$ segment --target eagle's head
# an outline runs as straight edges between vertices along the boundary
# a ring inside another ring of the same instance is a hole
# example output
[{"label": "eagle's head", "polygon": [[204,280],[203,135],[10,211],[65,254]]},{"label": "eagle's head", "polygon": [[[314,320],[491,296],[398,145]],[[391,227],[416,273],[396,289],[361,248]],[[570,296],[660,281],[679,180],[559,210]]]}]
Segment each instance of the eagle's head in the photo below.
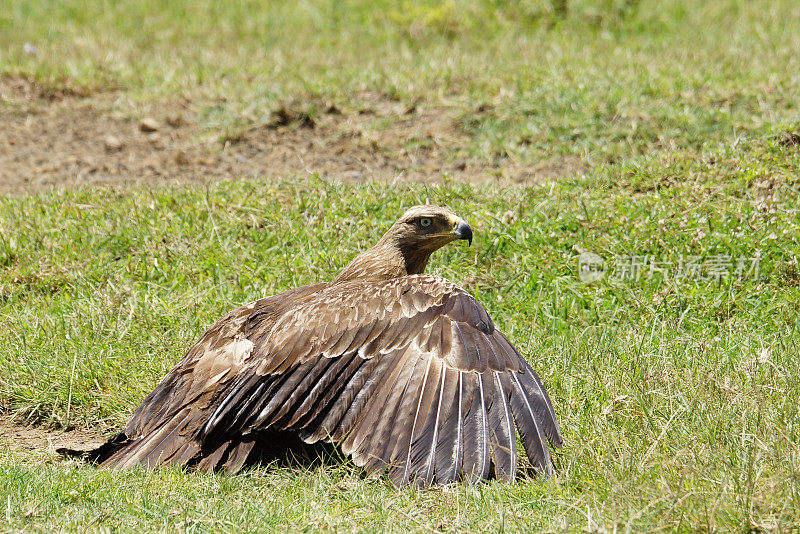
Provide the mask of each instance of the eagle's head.
[{"label": "eagle's head", "polygon": [[461,239],[466,240],[471,244],[473,236],[472,230],[468,224],[449,209],[444,207],[428,205],[420,205],[409,208],[391,228],[384,239],[388,237],[402,249],[424,250],[430,253],[450,242]]},{"label": "eagle's head", "polygon": [[458,240],[467,240],[470,245],[473,237],[472,230],[468,224],[449,209],[444,207],[431,205],[419,205],[408,209],[391,227],[375,246],[359,255],[335,279],[341,281],[363,278],[388,278],[423,273],[429,258],[434,251],[451,242]]}]

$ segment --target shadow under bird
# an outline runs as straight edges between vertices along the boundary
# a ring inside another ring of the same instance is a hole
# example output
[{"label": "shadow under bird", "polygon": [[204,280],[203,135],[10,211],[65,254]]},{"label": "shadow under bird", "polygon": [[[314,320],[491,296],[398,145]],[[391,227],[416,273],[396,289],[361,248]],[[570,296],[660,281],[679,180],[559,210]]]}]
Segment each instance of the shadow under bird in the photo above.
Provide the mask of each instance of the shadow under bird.
[{"label": "shadow under bird", "polygon": [[119,434],[84,457],[101,465],[118,468],[182,465],[196,469],[235,472],[265,453],[318,442],[332,442],[369,472],[386,472],[394,484],[439,484],[495,478],[512,481],[517,471],[517,431],[532,466],[547,475],[553,470],[546,440],[560,448],[562,440],[552,404],[539,378],[473,297],[448,279],[423,273],[432,252],[455,240],[472,241],[472,229],[447,208],[426,205],[410,208],[373,247],[360,254],[331,281],[300,287],[246,304],[217,321],[148,395]]}]

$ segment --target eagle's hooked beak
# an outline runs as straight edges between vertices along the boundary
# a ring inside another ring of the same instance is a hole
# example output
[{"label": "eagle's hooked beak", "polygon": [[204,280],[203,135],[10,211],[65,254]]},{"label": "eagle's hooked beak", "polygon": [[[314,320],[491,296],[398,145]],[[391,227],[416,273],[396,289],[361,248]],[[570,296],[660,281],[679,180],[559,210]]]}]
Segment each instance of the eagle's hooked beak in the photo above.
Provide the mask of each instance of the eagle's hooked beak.
[{"label": "eagle's hooked beak", "polygon": [[473,237],[473,233],[471,227],[464,221],[460,219],[454,222],[453,235],[460,239],[467,240],[470,247]]}]

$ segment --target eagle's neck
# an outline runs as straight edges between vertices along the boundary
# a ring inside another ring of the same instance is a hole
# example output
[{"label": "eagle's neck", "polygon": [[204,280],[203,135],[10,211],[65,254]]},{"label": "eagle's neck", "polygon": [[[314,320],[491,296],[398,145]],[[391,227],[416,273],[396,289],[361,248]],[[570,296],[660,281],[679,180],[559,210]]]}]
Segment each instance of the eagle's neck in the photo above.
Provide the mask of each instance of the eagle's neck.
[{"label": "eagle's neck", "polygon": [[391,239],[387,235],[374,246],[358,255],[337,275],[333,283],[354,280],[387,280],[407,275],[424,273],[431,251],[408,247],[403,247],[397,240]]}]

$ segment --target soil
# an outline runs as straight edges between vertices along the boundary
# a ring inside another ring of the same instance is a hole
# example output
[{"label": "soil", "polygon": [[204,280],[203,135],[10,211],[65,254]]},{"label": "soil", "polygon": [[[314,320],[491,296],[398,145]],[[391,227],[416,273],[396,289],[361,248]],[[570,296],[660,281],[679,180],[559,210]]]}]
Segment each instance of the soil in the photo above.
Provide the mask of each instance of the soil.
[{"label": "soil", "polygon": [[[210,105],[186,99],[140,104],[119,92],[85,92],[73,90],[53,90],[21,77],[0,77],[0,190],[0,194],[23,194],[38,190],[94,184],[123,185],[173,183],[201,183],[245,177],[277,177],[318,175],[327,179],[350,182],[371,180],[429,182],[448,174],[453,180],[477,183],[500,181],[522,183],[572,175],[585,170],[582,162],[575,159],[527,165],[505,158],[493,163],[458,157],[471,143],[451,109],[420,106],[409,108],[382,95],[366,93],[359,97],[365,103],[361,109],[343,112],[331,104],[291,102],[273,110],[266,124],[253,123],[226,135],[204,128],[198,121],[199,112]],[[322,110],[310,114],[309,109]]]},{"label": "soil", "polygon": [[10,449],[23,452],[30,452],[55,454],[56,450],[60,448],[79,450],[90,450],[104,443],[105,439],[102,435],[79,429],[51,429],[43,426],[33,425],[9,415],[0,415],[0,451]]}]

